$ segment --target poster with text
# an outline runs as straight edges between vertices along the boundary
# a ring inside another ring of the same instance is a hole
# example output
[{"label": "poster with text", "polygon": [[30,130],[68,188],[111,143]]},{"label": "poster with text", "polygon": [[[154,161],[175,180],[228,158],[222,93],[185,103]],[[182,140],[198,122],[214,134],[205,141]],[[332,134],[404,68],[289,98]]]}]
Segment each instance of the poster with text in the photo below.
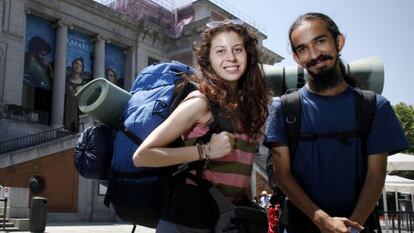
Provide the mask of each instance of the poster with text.
[{"label": "poster with text", "polygon": [[81,87],[93,79],[93,57],[94,47],[91,40],[89,36],[75,31],[69,31],[68,35],[67,46],[66,83],[66,92],[73,95]]}]

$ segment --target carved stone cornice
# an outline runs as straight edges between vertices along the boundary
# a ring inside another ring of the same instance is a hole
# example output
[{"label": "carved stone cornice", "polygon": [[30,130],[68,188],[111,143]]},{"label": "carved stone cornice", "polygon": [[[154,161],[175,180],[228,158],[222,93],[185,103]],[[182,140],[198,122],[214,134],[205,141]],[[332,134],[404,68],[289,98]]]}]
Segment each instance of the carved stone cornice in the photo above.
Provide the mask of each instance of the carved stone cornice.
[{"label": "carved stone cornice", "polygon": [[106,38],[100,34],[96,34],[98,35],[92,37],[91,40],[93,42],[99,41],[103,41],[107,43],[110,43],[110,40]]},{"label": "carved stone cornice", "polygon": [[71,30],[73,30],[74,27],[73,24],[67,22],[61,19],[59,20],[57,20],[52,26],[53,28],[62,27],[66,27]]}]

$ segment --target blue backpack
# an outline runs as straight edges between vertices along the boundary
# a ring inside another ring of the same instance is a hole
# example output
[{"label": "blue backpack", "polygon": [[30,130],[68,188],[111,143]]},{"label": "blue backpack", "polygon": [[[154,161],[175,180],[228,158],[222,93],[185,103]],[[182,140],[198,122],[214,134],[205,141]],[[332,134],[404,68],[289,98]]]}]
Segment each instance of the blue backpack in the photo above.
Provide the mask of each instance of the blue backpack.
[{"label": "blue backpack", "polygon": [[[146,67],[139,73],[132,87],[130,92],[132,96],[124,108],[123,119],[123,125],[127,131],[133,133],[139,140],[143,140],[159,125],[169,116],[179,102],[186,97],[189,93],[197,88],[191,83],[185,83],[181,76],[184,74],[190,74],[194,73],[192,68],[183,64],[174,62],[172,63],[163,63]],[[152,168],[137,168],[133,165],[132,156],[140,143],[135,142],[136,139],[131,140],[130,135],[121,129],[117,133],[115,138],[112,165],[112,170],[118,172],[141,172]],[[176,88],[180,85],[180,91]],[[185,91],[181,85],[185,85]]]},{"label": "blue backpack", "polygon": [[[123,118],[115,137],[113,155],[105,203],[108,207],[110,202],[118,216],[122,219],[142,226],[155,227],[158,221],[163,198],[168,194],[168,187],[174,183],[176,178],[172,175],[178,168],[174,166],[159,168],[137,167],[133,165],[132,157],[141,142],[159,125],[164,121],[181,101],[192,91],[198,89],[194,83],[182,78],[182,74],[193,74],[194,70],[189,66],[174,62],[154,65],[147,67],[140,72],[131,89],[132,96],[124,108]],[[179,146],[184,145],[180,138],[170,146]]]}]

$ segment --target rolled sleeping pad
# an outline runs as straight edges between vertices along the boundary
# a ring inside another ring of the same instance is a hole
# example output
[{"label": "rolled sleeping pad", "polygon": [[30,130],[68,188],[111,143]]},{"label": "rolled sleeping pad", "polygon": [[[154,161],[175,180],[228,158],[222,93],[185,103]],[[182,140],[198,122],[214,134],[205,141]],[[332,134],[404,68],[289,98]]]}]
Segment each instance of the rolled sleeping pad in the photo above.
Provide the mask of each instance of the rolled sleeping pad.
[{"label": "rolled sleeping pad", "polygon": [[[347,74],[353,77],[357,80],[357,87],[366,90],[372,90],[378,94],[382,94],[384,83],[384,67],[381,58],[376,56],[374,57],[370,57],[358,60],[345,65]],[[308,81],[308,75],[306,70],[301,67],[295,66],[279,67],[263,64],[263,72],[265,77],[273,92],[273,96],[280,96],[290,89],[294,89],[302,87]]]},{"label": "rolled sleeping pad", "polygon": [[381,94],[383,90],[384,84],[384,66],[382,61],[380,57],[370,57],[368,58],[362,59],[354,61],[346,65],[347,73],[351,76],[357,78],[357,85],[360,89],[367,90],[371,90],[377,93],[377,94]]},{"label": "rolled sleeping pad", "polygon": [[80,111],[90,115],[101,122],[106,124],[114,128],[116,128],[123,113],[123,110],[125,105],[131,97],[130,93],[110,82],[104,78],[99,78],[93,80],[81,88],[75,95],[78,99]]}]

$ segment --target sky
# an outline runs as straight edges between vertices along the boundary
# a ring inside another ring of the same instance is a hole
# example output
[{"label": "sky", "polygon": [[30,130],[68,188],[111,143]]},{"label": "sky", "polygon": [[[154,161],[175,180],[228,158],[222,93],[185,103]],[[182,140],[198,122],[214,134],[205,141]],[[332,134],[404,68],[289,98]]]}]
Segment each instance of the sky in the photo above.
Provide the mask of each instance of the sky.
[{"label": "sky", "polygon": [[414,0],[350,0],[344,1],[332,0],[220,0],[223,4],[237,10],[265,27],[265,33],[269,37],[263,41],[264,46],[285,58],[281,63],[277,63],[276,66],[290,66],[297,65],[293,60],[288,41],[288,28],[298,16],[307,12],[320,12],[328,15],[336,22],[340,30],[346,37],[345,47],[342,51],[342,59],[346,63],[373,56],[379,56],[383,60],[385,71],[385,82],[382,94],[394,105],[402,102],[410,105],[414,105],[414,68]]}]

